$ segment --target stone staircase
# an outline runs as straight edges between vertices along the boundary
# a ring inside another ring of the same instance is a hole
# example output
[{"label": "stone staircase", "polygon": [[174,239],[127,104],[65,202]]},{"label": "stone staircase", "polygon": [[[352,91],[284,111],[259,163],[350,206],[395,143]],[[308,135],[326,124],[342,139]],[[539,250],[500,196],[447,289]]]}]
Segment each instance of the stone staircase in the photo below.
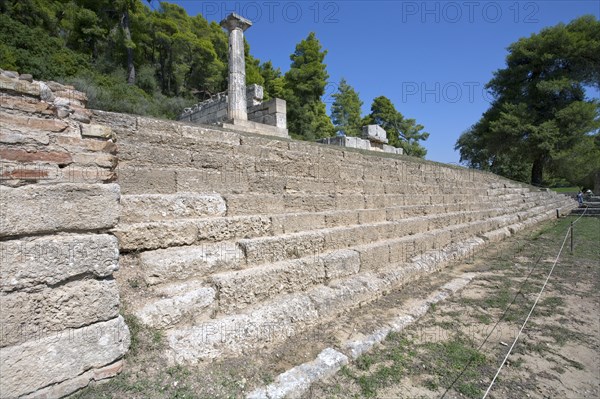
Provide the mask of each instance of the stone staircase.
[{"label": "stone staircase", "polygon": [[100,112],[95,117],[112,121],[120,149],[119,180],[122,191],[120,224],[112,231],[120,241],[121,267],[117,277],[125,304],[143,323],[165,331],[169,347],[167,355],[171,363],[196,363],[203,360],[239,355],[272,345],[373,299],[399,286],[467,255],[485,243],[497,241],[521,229],[570,210],[577,204],[565,196],[538,190],[492,175],[399,157],[248,135],[170,122],[110,114]]},{"label": "stone staircase", "polygon": [[584,199],[583,205],[573,209],[571,212],[571,215],[578,216],[582,215],[587,216],[596,216],[596,217],[600,216],[600,196],[592,196]]}]

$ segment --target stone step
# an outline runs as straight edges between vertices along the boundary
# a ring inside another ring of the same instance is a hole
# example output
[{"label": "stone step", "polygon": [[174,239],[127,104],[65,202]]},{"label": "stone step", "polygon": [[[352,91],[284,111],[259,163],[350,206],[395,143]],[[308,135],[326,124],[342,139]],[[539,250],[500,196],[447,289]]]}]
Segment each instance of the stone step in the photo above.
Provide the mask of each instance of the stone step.
[{"label": "stone step", "polygon": [[[170,358],[173,363],[195,363],[201,360],[236,354],[261,345],[266,341],[284,340],[297,332],[321,322],[362,303],[375,299],[394,286],[406,283],[423,274],[438,270],[450,262],[473,255],[474,251],[486,242],[480,238],[460,238],[464,233],[472,234],[474,224],[491,226],[487,220],[401,238],[383,241],[320,255],[316,258],[308,257],[240,271],[220,273],[211,277],[219,296],[219,312],[214,319],[186,327],[177,328],[167,332]],[[510,225],[513,232],[554,216],[554,209],[549,209],[544,212],[531,212],[537,216]],[[503,224],[514,222],[517,216],[504,216]],[[506,226],[489,232],[505,231]],[[373,263],[375,253],[379,253],[379,259]]]},{"label": "stone step", "polygon": [[136,309],[132,312],[144,324],[154,328],[161,329],[169,328],[184,322],[191,326],[204,318],[205,314],[207,319],[217,308],[216,289],[202,281],[190,280],[182,283],[168,284],[153,288],[152,293],[146,293],[147,298],[132,298],[130,305]]},{"label": "stone step", "polygon": [[[332,281],[363,272],[379,272],[391,264],[404,263],[410,261],[413,257],[463,241],[480,234],[487,240],[496,241],[496,237],[506,236],[531,224],[527,220],[519,221],[519,215],[510,215],[484,220],[459,224],[409,236],[399,238],[380,240],[376,242],[311,255],[296,259],[288,259],[270,264],[234,271],[228,271],[212,274],[200,284],[203,300],[207,296],[206,291],[210,289],[210,298],[218,297],[218,303],[209,302],[210,306],[204,301],[199,305],[189,299],[200,296],[195,290],[187,294],[169,299],[160,299],[146,306],[140,316],[143,321],[157,328],[173,327],[188,313],[192,313],[196,321],[205,321],[215,314],[220,315],[232,314],[277,296],[306,290],[320,284],[328,284]],[[539,211],[531,212],[538,218],[546,219],[554,215],[554,208],[543,213]],[[163,310],[169,306],[184,302],[179,310],[168,313]],[[187,302],[192,304],[186,307]]]},{"label": "stone step", "polygon": [[[144,252],[139,255],[140,267],[145,282],[150,285],[188,278],[206,276],[218,271],[241,269],[248,264],[252,266],[315,255],[337,249],[342,249],[369,242],[416,234],[449,226],[449,231],[456,225],[467,223],[481,224],[483,230],[474,230],[472,234],[479,234],[485,231],[497,228],[501,222],[505,225],[518,222],[520,217],[514,208],[509,216],[504,216],[505,210],[489,210],[446,213],[359,225],[342,226],[269,236],[241,239],[237,241],[205,242],[200,245],[167,248]],[[522,218],[528,217],[523,213]]]},{"label": "stone step", "polygon": [[139,267],[145,283],[151,286],[157,284],[203,277],[221,271],[238,269],[245,266],[245,257],[239,246],[235,242],[224,241],[216,243],[206,243],[196,246],[187,246],[155,250],[144,252],[139,255]]},{"label": "stone step", "polygon": [[[209,218],[172,220],[138,223],[120,223],[113,231],[119,240],[120,248],[122,252],[163,248],[195,244],[206,241],[219,241],[298,232],[308,230],[385,221],[393,221],[411,217],[453,212],[463,212],[489,209],[498,203],[484,202],[469,202],[438,205],[405,205],[380,209],[339,210],[319,212],[309,212],[266,215],[214,217]],[[523,203],[515,200],[502,205],[512,206]]]},{"label": "stone step", "polygon": [[222,196],[215,194],[204,194],[184,192],[173,194],[153,194],[131,195],[122,195],[120,200],[121,206],[121,214],[120,223],[145,222],[152,222],[166,220],[172,220],[186,218],[195,218],[221,216],[225,215],[226,211],[226,203]]},{"label": "stone step", "polygon": [[328,320],[363,303],[374,300],[391,288],[404,284],[422,275],[442,267],[450,262],[464,257],[483,244],[482,239],[473,239],[416,257],[408,263],[393,263],[376,273],[368,271],[334,280],[325,285],[320,284],[301,292],[281,295],[248,308],[237,314],[219,316],[213,320],[196,325],[173,329],[165,332],[169,348],[165,351],[170,364],[194,364],[206,360],[237,355],[261,348],[267,343],[271,344],[288,339],[299,332]]}]

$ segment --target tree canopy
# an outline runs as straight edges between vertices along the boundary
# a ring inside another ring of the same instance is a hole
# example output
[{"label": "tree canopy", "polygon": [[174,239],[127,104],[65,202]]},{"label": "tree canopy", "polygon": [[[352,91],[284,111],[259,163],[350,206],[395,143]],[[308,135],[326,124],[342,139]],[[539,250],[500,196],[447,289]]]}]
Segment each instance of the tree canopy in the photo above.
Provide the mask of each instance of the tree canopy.
[{"label": "tree canopy", "polygon": [[310,32],[309,36],[296,45],[295,51],[290,57],[292,62],[289,71],[284,75],[285,89],[285,97],[287,101],[288,119],[288,128],[294,137],[310,140],[332,136],[335,128],[326,113],[326,107],[322,99],[329,76],[324,61],[327,51],[323,49],[314,32]]},{"label": "tree canopy", "polygon": [[375,124],[379,125],[387,132],[388,144],[399,148],[403,148],[404,154],[423,158],[426,154],[426,150],[419,142],[428,139],[429,133],[423,132],[424,126],[416,123],[416,119],[407,119],[399,112],[388,98],[384,96],[379,96],[373,100],[371,107],[371,113],[364,119],[364,124]]},{"label": "tree canopy", "polygon": [[[592,15],[576,19],[567,25],[560,24],[519,40],[509,46],[506,67],[495,72],[493,78],[486,86],[493,96],[494,101],[478,122],[460,136],[455,147],[460,150],[461,160],[476,168],[487,170],[512,178],[540,185],[544,183],[544,170],[560,174],[572,169],[567,165],[581,154],[589,154],[580,147],[583,142],[588,143],[588,148],[598,155],[598,136],[600,104],[597,99],[586,98],[586,88],[600,88],[600,24]],[[584,175],[592,173],[598,166],[593,163],[580,163]],[[576,184],[575,173],[564,177]]]},{"label": "tree canopy", "polygon": [[341,79],[338,88],[338,92],[333,94],[334,101],[331,107],[331,115],[332,121],[335,126],[337,132],[349,136],[360,136],[362,127],[361,108],[363,104],[354,88],[347,83],[345,79]]}]

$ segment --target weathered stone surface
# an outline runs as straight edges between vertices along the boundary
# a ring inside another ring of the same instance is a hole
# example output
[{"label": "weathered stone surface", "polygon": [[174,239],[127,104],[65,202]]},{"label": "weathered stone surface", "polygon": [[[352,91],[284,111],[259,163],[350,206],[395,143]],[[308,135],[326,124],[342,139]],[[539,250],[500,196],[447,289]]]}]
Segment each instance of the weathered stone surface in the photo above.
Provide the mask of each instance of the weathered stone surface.
[{"label": "weathered stone surface", "polygon": [[178,323],[186,316],[192,316],[197,317],[204,312],[215,302],[216,292],[214,288],[203,286],[197,282],[192,281],[167,287],[163,287],[158,293],[165,298],[156,300],[142,307],[135,312],[136,316],[145,324],[154,328],[164,328],[171,327]]},{"label": "weathered stone surface", "polygon": [[187,218],[198,218],[214,216],[223,216],[226,212],[226,204],[224,199],[220,195],[214,194],[184,193],[170,194],[172,195],[158,194],[132,195],[125,195],[121,197],[122,215],[121,222],[146,222]]},{"label": "weathered stone surface", "polygon": [[83,151],[96,152],[104,152],[112,154],[116,154],[117,150],[116,144],[110,141],[104,141],[92,139],[84,139],[76,137],[58,135],[54,137],[56,143],[69,152],[79,152]]},{"label": "weathered stone surface", "polygon": [[13,161],[22,163],[43,162],[55,163],[61,165],[66,165],[72,163],[73,159],[71,154],[67,152],[47,151],[31,151],[15,148],[2,148],[0,151],[0,158],[7,161]]},{"label": "weathered stone surface", "polygon": [[358,252],[353,250],[340,250],[325,255],[321,258],[324,265],[327,280],[331,280],[347,276],[358,273],[360,270],[360,257]]},{"label": "weathered stone surface", "polygon": [[131,251],[149,249],[167,248],[169,247],[194,244],[198,238],[198,228],[195,220],[184,220],[180,221],[168,221],[126,224],[121,224],[111,231],[118,238],[121,251]]},{"label": "weathered stone surface", "polygon": [[81,124],[81,132],[82,136],[87,137],[92,137],[108,139],[110,138],[114,138],[114,134],[112,130],[109,126],[93,124]]},{"label": "weathered stone surface", "polygon": [[0,112],[0,116],[2,119],[2,125],[7,126],[23,127],[21,128],[53,132],[62,132],[69,126],[66,122],[55,119],[45,119],[33,117],[29,117],[6,113],[7,112]]},{"label": "weathered stone surface", "polygon": [[225,356],[240,355],[243,351],[253,348],[261,347],[281,341],[310,326],[317,319],[318,315],[312,301],[305,295],[297,293],[281,297],[276,301],[270,302],[255,308],[249,313],[220,318],[191,327],[171,330],[167,331],[167,340],[169,347],[167,354],[170,363],[189,364],[196,364],[204,360]]},{"label": "weathered stone surface", "polygon": [[173,193],[177,192],[177,174],[176,170],[155,168],[147,165],[133,165],[126,163],[120,162],[118,166],[118,182],[124,195],[142,194]]},{"label": "weathered stone surface", "polygon": [[299,258],[306,256],[317,256],[324,250],[324,236],[319,232],[310,232],[306,233],[296,233],[273,237],[265,237],[240,240],[239,244],[246,256],[247,262],[252,265],[269,262],[275,262],[288,259]]},{"label": "weathered stone surface", "polygon": [[16,290],[25,290],[38,286],[52,286],[75,277],[88,275],[100,278],[108,277],[118,269],[118,243],[115,237],[104,234],[90,234],[84,235],[75,234],[25,238],[0,242],[0,250],[3,260],[0,269],[0,291],[9,292]]},{"label": "weathered stone surface", "polygon": [[47,387],[21,397],[24,399],[38,399],[61,398],[66,396],[88,386],[92,382],[101,381],[115,376],[122,371],[124,364],[123,360],[119,360],[111,364],[103,367],[90,370],[73,378],[67,380]]},{"label": "weathered stone surface", "polygon": [[118,204],[120,193],[118,184],[58,184],[56,185],[33,185],[16,188],[8,188],[0,185],[0,204],[3,211],[3,219],[0,225],[0,237],[28,234],[63,231],[86,231],[111,228],[116,225],[119,215],[119,208]]},{"label": "weathered stone surface", "polygon": [[290,293],[303,291],[308,287],[325,282],[325,270],[323,264],[317,256],[300,259],[280,262],[271,265],[218,274],[211,277],[211,281],[216,285],[219,293],[219,310],[227,314],[247,307],[251,305],[268,299],[282,293]]},{"label": "weathered stone surface", "polygon": [[15,79],[19,75],[12,77],[8,77],[5,70],[4,73],[0,75],[0,89],[4,91],[5,90],[16,92],[21,94],[25,94],[31,96],[40,97],[40,85],[35,83],[31,83],[25,80],[21,80]]},{"label": "weathered stone surface", "polygon": [[244,265],[244,258],[243,253],[235,243],[227,242],[205,243],[201,245],[176,248],[171,248],[145,252],[140,255],[140,261],[142,270],[146,283],[152,285],[172,280],[184,280],[191,277],[198,277],[210,274],[218,271],[235,269]]},{"label": "weathered stone surface", "polygon": [[96,322],[112,319],[118,315],[119,297],[118,289],[114,280],[105,280],[87,279],[75,281],[53,288],[46,288],[33,292],[16,292],[8,294],[0,294],[0,305],[2,309],[0,316],[0,325],[2,325],[2,335],[0,339],[0,347],[17,344],[32,339],[36,339],[70,328],[76,328]]},{"label": "weathered stone surface", "polygon": [[79,375],[92,368],[99,368],[109,364],[122,357],[128,348],[130,341],[129,331],[122,317],[120,316],[109,321],[96,323],[82,328],[62,331],[38,340],[29,341],[19,345],[7,347],[0,349],[0,391],[4,397],[18,397],[55,383],[59,383]]},{"label": "weathered stone surface", "polygon": [[279,375],[273,383],[264,388],[253,391],[247,397],[247,399],[279,399],[288,398],[293,399],[303,397],[313,384],[320,380],[325,379],[332,376],[343,366],[348,364],[349,360],[347,356],[331,348],[327,348],[320,352],[315,360],[297,366]]},{"label": "weathered stone surface", "polygon": [[243,238],[256,237],[270,235],[272,231],[272,223],[270,218],[266,216],[257,215],[253,216],[241,216],[227,217],[203,219],[194,221],[197,228],[198,235],[197,238],[201,241],[205,240],[210,241],[223,241],[238,238]]},{"label": "weathered stone surface", "polygon": [[15,97],[3,94],[0,94],[0,107],[9,109],[18,110],[30,113],[39,113],[47,115],[52,115],[54,112],[50,104],[38,100],[33,98],[27,97]]}]

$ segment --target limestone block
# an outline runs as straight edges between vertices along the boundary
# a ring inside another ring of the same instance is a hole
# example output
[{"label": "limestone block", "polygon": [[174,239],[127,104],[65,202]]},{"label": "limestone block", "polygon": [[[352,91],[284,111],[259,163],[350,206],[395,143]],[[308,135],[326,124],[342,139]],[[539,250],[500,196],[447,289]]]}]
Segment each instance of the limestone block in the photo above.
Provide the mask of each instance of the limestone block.
[{"label": "limestone block", "polygon": [[250,185],[248,172],[242,169],[226,167],[220,170],[210,169],[211,168],[201,169],[179,169],[177,172],[177,192],[183,192],[218,193],[222,194],[247,192],[250,191]]},{"label": "limestone block", "polygon": [[358,224],[358,212],[353,210],[344,210],[340,211],[336,211],[328,212],[325,215],[325,222],[327,227],[332,227],[343,226],[354,225]]},{"label": "limestone block", "polygon": [[321,213],[300,213],[296,214],[292,214],[276,215],[271,217],[274,234],[292,233],[324,228],[325,226],[325,215]]},{"label": "limestone block", "polygon": [[40,285],[54,285],[79,275],[88,274],[101,278],[109,276],[118,269],[118,245],[115,237],[102,234],[100,235],[70,235],[41,237],[4,241],[0,245],[0,250],[2,257],[0,288],[3,292],[26,289]]},{"label": "limestone block", "polygon": [[331,280],[356,274],[360,271],[360,257],[358,252],[353,250],[338,250],[340,251],[335,251],[322,256],[322,261],[324,265],[326,277],[327,280]]},{"label": "limestone block", "polygon": [[385,243],[376,243],[372,244],[367,244],[355,247],[354,249],[360,254],[360,260],[361,270],[377,270],[388,265],[390,262],[389,246]]},{"label": "limestone block", "polygon": [[296,233],[273,237],[265,237],[240,240],[239,244],[245,253],[247,261],[249,265],[255,265],[268,262],[275,262],[288,259],[299,258],[306,256],[318,256],[324,249],[324,236],[319,232],[307,232],[305,233]]},{"label": "limestone block", "polygon": [[341,194],[335,196],[335,209],[363,209],[368,207],[365,198],[367,197],[360,194]]},{"label": "limestone block", "polygon": [[138,165],[127,163],[119,163],[118,172],[118,180],[123,194],[145,194],[150,193],[154,194],[161,193],[167,194],[177,192],[177,173],[175,169],[159,168],[153,167],[146,165]]},{"label": "limestone block", "polygon": [[218,243],[205,243],[201,245],[176,248],[171,248],[145,252],[140,255],[140,263],[145,282],[149,285],[153,285],[169,281],[183,280],[193,277],[205,276],[219,271],[237,269],[244,265],[244,254],[236,244],[231,242],[220,242]]},{"label": "limestone block", "polygon": [[96,165],[100,167],[111,169],[115,168],[118,162],[118,158],[115,155],[103,153],[74,153],[70,156],[72,156],[73,162],[86,165]]},{"label": "limestone block", "polygon": [[237,238],[242,238],[257,237],[271,234],[272,228],[272,223],[270,218],[266,216],[255,215],[253,216],[242,216],[204,219],[195,221],[197,228],[197,236],[198,240],[217,241],[222,241]]},{"label": "limestone block", "polygon": [[92,110],[94,123],[110,127],[113,128],[119,137],[121,135],[116,132],[129,132],[129,134],[135,133],[137,129],[137,121],[138,117],[131,115],[119,113],[104,111],[96,110]]},{"label": "limestone block", "polygon": [[327,287],[323,286],[317,286],[307,292],[312,301],[321,320],[333,317],[367,300],[372,299],[378,295],[378,291],[384,287],[384,282],[370,273],[362,273],[345,278],[331,281]]},{"label": "limestone block", "polygon": [[216,293],[215,288],[199,286],[197,282],[187,282],[185,283],[171,286],[160,290],[160,293],[167,298],[157,300],[146,305],[135,311],[135,315],[145,324],[152,327],[161,329],[173,326],[179,322],[185,317],[193,314],[197,316],[208,309],[215,301]]},{"label": "limestone block", "polygon": [[123,368],[123,361],[122,359],[106,366],[92,369],[80,375],[62,382],[52,385],[21,397],[24,399],[36,399],[61,398],[88,386],[92,381],[96,382],[111,378],[115,376],[121,372]]},{"label": "limestone block", "polygon": [[358,210],[358,219],[360,224],[368,224],[382,222],[386,222],[387,213],[385,209],[366,209],[364,210]]},{"label": "limestone block", "polygon": [[128,224],[120,224],[111,231],[119,240],[119,248],[123,251],[129,251],[164,248],[185,245],[190,245],[196,242],[198,235],[198,228],[194,220],[184,220],[182,221],[169,221],[151,222]]},{"label": "limestone block", "polygon": [[51,132],[62,132],[69,126],[66,122],[56,119],[50,119],[31,117],[23,116],[4,112],[0,112],[0,117],[2,120],[3,127],[13,127],[14,129],[25,133],[29,130],[33,130]]},{"label": "limestone block", "polygon": [[59,146],[70,152],[80,152],[84,151],[93,152],[106,152],[115,155],[117,151],[117,147],[116,144],[110,141],[104,141],[92,139],[84,139],[71,136],[57,135],[53,135],[53,141]]},{"label": "limestone block", "polygon": [[67,152],[61,151],[36,151],[38,150],[28,151],[24,149],[6,147],[1,149],[0,150],[0,158],[4,161],[13,161],[21,163],[31,163],[35,162],[40,163],[42,162],[47,163],[54,163],[60,165],[67,165],[73,162],[73,156]]},{"label": "limestone block", "polygon": [[284,193],[284,199],[286,211],[295,211],[316,212],[336,209],[336,197],[333,195],[313,195],[305,193]]},{"label": "limestone block", "polygon": [[325,270],[323,264],[316,255],[301,259],[279,262],[271,265],[218,274],[211,277],[212,282],[216,285],[219,293],[219,311],[228,314],[238,311],[251,305],[274,297],[282,293],[290,293],[304,291],[310,286],[322,283],[325,279]]},{"label": "limestone block", "polygon": [[12,91],[18,93],[36,97],[39,97],[41,93],[39,83],[33,83],[26,80],[21,80],[13,78],[8,76],[7,77],[5,73],[0,75],[0,90],[5,91]]},{"label": "limestone block", "polygon": [[387,143],[388,141],[386,132],[381,126],[377,125],[366,125],[368,126],[363,126],[362,131],[362,138],[368,140],[379,143]]},{"label": "limestone block", "polygon": [[82,136],[86,137],[90,137],[108,139],[116,137],[111,127],[105,125],[91,124],[81,124],[81,132]]},{"label": "limestone block", "polygon": [[129,347],[130,341],[129,331],[122,317],[120,316],[109,321],[96,323],[82,328],[61,331],[51,336],[0,349],[0,391],[4,397],[18,397],[77,376],[93,368],[99,368],[115,361],[123,356]]},{"label": "limestone block", "polygon": [[58,184],[56,185],[32,185],[16,188],[10,188],[0,185],[0,206],[3,210],[3,218],[0,228],[0,236],[5,236],[51,232],[66,230],[72,231],[76,230],[85,231],[110,228],[116,225],[119,215],[118,203],[120,194],[119,186],[115,184]]},{"label": "limestone block", "polygon": [[148,222],[179,219],[186,218],[197,218],[215,216],[223,216],[226,212],[226,203],[222,196],[215,194],[204,194],[184,192],[179,192],[175,194],[153,194],[131,195],[123,195],[121,199],[122,213],[121,222]]},{"label": "limestone block", "polygon": [[0,107],[3,108],[17,110],[26,112],[31,113],[38,113],[46,115],[53,115],[54,111],[52,108],[51,104],[46,103],[33,98],[27,97],[16,97],[8,95],[2,93],[0,96]]},{"label": "limestone block", "polygon": [[70,328],[76,328],[100,321],[112,319],[118,315],[119,301],[118,289],[114,280],[104,280],[89,279],[75,281],[53,288],[43,288],[34,292],[16,292],[8,294],[0,294],[0,305],[2,309],[0,316],[0,324],[3,328],[0,340],[0,347],[12,345],[33,339],[37,339]]},{"label": "limestone block", "polygon": [[273,213],[283,213],[285,209],[284,201],[282,195],[274,194],[229,194],[224,196],[227,203],[227,216],[242,215],[262,214]]},{"label": "limestone block", "polygon": [[261,348],[268,344],[280,342],[287,339],[316,321],[318,317],[315,307],[308,296],[296,293],[283,296],[276,301],[269,302],[254,308],[246,314],[228,316],[188,328],[176,329],[167,332],[167,340],[169,347],[167,354],[170,363],[179,364],[194,364],[206,360],[224,356],[238,355],[248,350]]},{"label": "limestone block", "polygon": [[279,375],[274,383],[267,386],[264,390],[264,397],[260,391],[254,391],[247,397],[248,399],[267,398],[286,398],[295,399],[303,397],[310,388],[312,384],[330,377],[334,375],[341,367],[348,364],[348,357],[332,348],[327,348],[320,352],[315,360],[297,366]]}]

